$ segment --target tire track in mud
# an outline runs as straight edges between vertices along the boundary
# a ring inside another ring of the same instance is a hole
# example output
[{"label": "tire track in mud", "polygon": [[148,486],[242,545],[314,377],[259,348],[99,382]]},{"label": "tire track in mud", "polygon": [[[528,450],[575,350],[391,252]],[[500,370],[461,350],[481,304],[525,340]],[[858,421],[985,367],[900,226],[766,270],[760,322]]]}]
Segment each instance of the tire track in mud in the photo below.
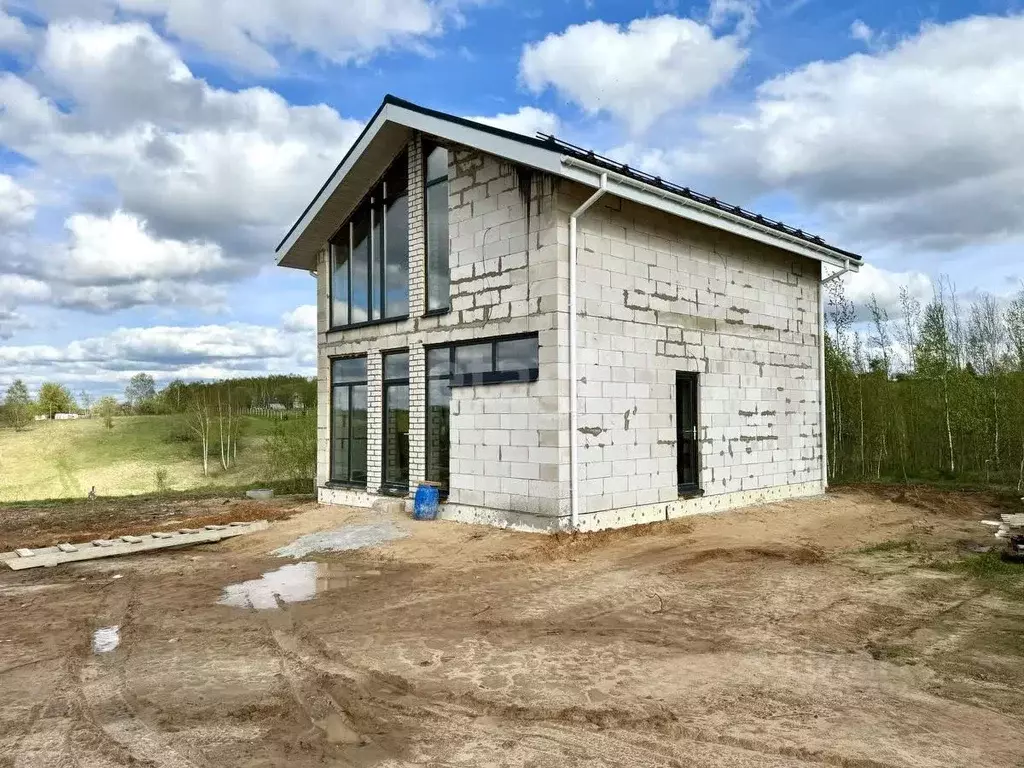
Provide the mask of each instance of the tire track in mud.
[{"label": "tire track in mud", "polygon": [[116,756],[117,765],[143,765],[155,768],[209,768],[209,764],[196,750],[181,742],[175,742],[147,723],[139,712],[126,680],[126,668],[131,658],[133,639],[131,635],[138,603],[132,586],[120,582],[108,589],[99,615],[106,624],[120,626],[121,646],[110,653],[96,654],[89,648],[80,656],[78,667],[71,679],[72,689],[88,731],[92,731],[92,744],[83,744],[82,748],[91,748]]},{"label": "tire track in mud", "polygon": [[[401,722],[407,726],[430,716],[435,737],[419,746],[437,748],[439,738],[471,742],[490,721],[522,746],[532,742],[533,760],[543,753],[564,758],[568,753],[611,766],[683,766],[693,764],[695,752],[703,752],[707,765],[717,765],[723,748],[738,753],[734,757],[747,760],[750,767],[763,765],[765,758],[780,759],[792,766],[837,766],[843,768],[900,768],[899,764],[802,747],[766,744],[752,737],[730,735],[708,728],[682,722],[670,708],[654,702],[640,712],[609,707],[553,706],[526,706],[498,703],[472,693],[458,693],[433,685],[417,685],[404,678],[360,667],[333,655],[319,638],[296,627],[287,609],[266,623],[297,703],[315,727],[324,719],[325,706],[333,709],[354,734],[367,727],[366,712],[387,713],[377,724]],[[346,695],[339,696],[326,690],[335,680],[341,680]],[[363,717],[351,710],[356,699]],[[452,762],[450,757],[444,764],[453,766],[473,763]],[[383,731],[365,736],[373,741]],[[403,735],[415,738],[410,730]]]}]

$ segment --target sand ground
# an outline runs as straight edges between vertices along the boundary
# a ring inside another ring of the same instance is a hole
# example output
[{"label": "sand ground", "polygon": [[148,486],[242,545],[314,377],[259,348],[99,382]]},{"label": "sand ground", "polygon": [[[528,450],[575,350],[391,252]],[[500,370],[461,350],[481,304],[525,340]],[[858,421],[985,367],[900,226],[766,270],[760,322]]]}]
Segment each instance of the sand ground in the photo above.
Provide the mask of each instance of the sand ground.
[{"label": "sand ground", "polygon": [[[261,508],[229,503],[216,514],[275,517],[269,531],[201,548],[0,574],[0,766],[154,766],[165,768],[244,766],[710,766],[1024,767],[1024,581],[994,583],[934,564],[969,557],[969,546],[993,543],[978,521],[997,512],[995,499],[964,494],[847,489],[828,496],[602,534],[543,537],[454,524],[388,519],[410,536],[371,549],[282,560],[268,553],[308,532],[381,521],[380,514],[283,501]],[[259,609],[220,604],[225,589],[297,562],[305,584]],[[126,509],[124,520],[73,518],[66,535],[140,525]],[[57,510],[36,516],[18,544],[58,535]],[[157,520],[166,526],[211,517],[213,507],[198,504]],[[93,652],[93,633],[117,625],[121,644],[110,653]]]}]

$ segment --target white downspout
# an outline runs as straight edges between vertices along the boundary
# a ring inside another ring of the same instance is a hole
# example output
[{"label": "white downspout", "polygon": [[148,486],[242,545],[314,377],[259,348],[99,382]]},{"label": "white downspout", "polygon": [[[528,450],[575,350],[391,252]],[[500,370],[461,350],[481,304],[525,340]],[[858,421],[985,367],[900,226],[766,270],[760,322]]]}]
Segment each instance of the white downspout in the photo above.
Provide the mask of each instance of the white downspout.
[{"label": "white downspout", "polygon": [[826,405],[825,339],[825,284],[851,271],[848,259],[843,268],[826,278],[823,271],[826,264],[822,263],[822,274],[819,284],[819,372],[820,432],[822,465],[821,474],[823,491],[828,489],[828,455],[826,425],[827,412]]},{"label": "white downspout", "polygon": [[569,422],[570,468],[570,496],[571,530],[578,531],[579,511],[578,467],[578,406],[577,339],[577,219],[581,216],[607,192],[608,175],[603,173],[600,178],[600,186],[585,202],[570,215],[569,222],[569,396],[570,403]]}]

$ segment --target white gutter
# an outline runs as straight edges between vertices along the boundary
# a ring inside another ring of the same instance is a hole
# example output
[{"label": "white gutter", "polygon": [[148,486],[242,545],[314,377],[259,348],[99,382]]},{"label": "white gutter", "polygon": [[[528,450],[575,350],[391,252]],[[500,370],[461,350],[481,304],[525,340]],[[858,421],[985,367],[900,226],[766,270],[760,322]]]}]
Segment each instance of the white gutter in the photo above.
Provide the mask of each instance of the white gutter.
[{"label": "white gutter", "polygon": [[578,530],[579,515],[578,460],[578,406],[577,339],[577,219],[581,216],[608,191],[608,174],[601,174],[599,188],[578,208],[570,215],[569,222],[569,395],[570,493],[571,530]]},{"label": "white gutter", "polygon": [[820,429],[822,466],[821,472],[823,492],[828,489],[828,457],[826,427],[827,410],[826,405],[825,343],[825,304],[824,297],[825,285],[835,279],[853,270],[850,266],[850,261],[846,260],[845,265],[838,271],[827,277],[824,276],[824,264],[822,268],[822,275],[819,285],[819,372]]}]

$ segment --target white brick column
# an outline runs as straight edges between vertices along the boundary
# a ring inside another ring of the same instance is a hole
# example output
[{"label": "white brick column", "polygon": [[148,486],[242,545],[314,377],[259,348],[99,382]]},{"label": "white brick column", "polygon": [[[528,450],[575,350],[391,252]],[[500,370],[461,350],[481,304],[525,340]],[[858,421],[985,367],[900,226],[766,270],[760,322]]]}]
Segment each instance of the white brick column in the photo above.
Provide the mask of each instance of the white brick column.
[{"label": "white brick column", "polygon": [[367,458],[367,491],[373,493],[378,492],[382,482],[383,422],[382,379],[382,356],[380,350],[372,349],[367,352],[367,374],[368,378],[367,395],[368,399]]},{"label": "white brick column", "polygon": [[318,486],[326,483],[330,477],[330,407],[331,393],[330,366],[325,347],[326,331],[329,324],[329,274],[328,249],[324,248],[317,257],[317,343],[318,347],[317,384],[317,444],[316,481]]},{"label": "white brick column", "polygon": [[409,316],[413,318],[421,317],[426,310],[426,250],[425,217],[424,163],[421,135],[417,133],[409,142],[408,151],[409,168],[408,173],[409,245]]},{"label": "white brick column", "polygon": [[409,355],[410,398],[409,433],[409,477],[410,493],[414,492],[417,485],[425,480],[426,449],[426,365],[425,350],[421,343],[410,346]]}]

